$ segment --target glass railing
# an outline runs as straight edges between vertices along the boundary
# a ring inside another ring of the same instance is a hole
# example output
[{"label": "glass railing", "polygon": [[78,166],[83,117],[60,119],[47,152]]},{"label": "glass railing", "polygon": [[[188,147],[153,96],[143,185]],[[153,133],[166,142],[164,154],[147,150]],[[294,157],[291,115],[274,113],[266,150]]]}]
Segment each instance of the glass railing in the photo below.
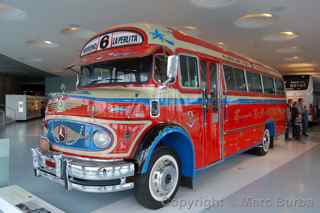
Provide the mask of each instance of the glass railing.
[{"label": "glass railing", "polygon": [[12,123],[16,121],[16,113],[15,109],[9,107],[3,106],[5,105],[0,105],[0,127],[2,127],[8,124]]}]

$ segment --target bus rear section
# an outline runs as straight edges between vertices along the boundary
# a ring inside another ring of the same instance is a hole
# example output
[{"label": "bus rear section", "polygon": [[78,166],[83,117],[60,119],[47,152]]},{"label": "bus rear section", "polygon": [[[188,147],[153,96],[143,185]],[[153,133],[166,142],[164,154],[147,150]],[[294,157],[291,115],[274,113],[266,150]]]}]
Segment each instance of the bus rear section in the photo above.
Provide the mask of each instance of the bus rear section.
[{"label": "bus rear section", "polygon": [[291,100],[294,102],[298,102],[299,99],[303,99],[304,104],[306,107],[308,111],[308,115],[309,122],[314,123],[318,122],[320,113],[320,79],[310,75],[285,75],[284,78],[286,89],[287,100]]}]

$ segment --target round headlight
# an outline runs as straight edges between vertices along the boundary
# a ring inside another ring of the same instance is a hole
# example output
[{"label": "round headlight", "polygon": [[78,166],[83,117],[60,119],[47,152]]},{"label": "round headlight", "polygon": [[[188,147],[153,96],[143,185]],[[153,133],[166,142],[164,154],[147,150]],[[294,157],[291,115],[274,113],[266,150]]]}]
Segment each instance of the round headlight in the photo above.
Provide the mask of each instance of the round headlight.
[{"label": "round headlight", "polygon": [[113,140],[112,135],[110,134],[111,133],[98,131],[94,133],[93,137],[93,141],[95,145],[99,148],[104,149],[110,148],[112,146]]}]

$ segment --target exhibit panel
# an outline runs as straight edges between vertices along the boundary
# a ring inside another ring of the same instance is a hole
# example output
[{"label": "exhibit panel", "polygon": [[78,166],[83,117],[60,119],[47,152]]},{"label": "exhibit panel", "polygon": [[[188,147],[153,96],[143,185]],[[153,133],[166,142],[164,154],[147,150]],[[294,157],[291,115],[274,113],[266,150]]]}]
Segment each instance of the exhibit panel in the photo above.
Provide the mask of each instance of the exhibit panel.
[{"label": "exhibit panel", "polygon": [[43,117],[44,111],[45,105],[46,107],[47,98],[45,97],[36,96],[22,95],[6,95],[6,116],[14,120],[21,121],[25,121],[31,119],[39,118]]}]

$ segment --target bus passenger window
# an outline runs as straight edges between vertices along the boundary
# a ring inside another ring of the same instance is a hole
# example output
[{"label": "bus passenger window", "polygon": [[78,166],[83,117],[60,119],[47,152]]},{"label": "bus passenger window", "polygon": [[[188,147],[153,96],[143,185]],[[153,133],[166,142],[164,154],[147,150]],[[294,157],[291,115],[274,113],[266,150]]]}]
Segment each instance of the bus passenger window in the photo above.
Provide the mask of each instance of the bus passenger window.
[{"label": "bus passenger window", "polygon": [[208,88],[206,71],[207,69],[207,63],[204,61],[200,61],[200,70],[201,68],[200,72],[201,76],[200,74],[201,78],[201,88],[209,89]]},{"label": "bus passenger window", "polygon": [[275,92],[274,84],[273,82],[273,78],[266,76],[261,77],[263,78],[264,92],[270,94],[274,94]]},{"label": "bus passenger window", "polygon": [[262,86],[261,81],[260,74],[255,73],[251,72],[246,72],[248,85],[248,88],[250,92],[262,92]]},{"label": "bus passenger window", "polygon": [[246,85],[245,78],[243,70],[242,70],[225,65],[224,68],[224,72],[227,89],[227,90],[242,91],[246,91]]},{"label": "bus passenger window", "polygon": [[198,69],[198,65],[197,58],[194,57],[181,55],[180,57],[180,61],[181,79],[181,83],[183,87],[195,88],[199,88],[199,82]]},{"label": "bus passenger window", "polygon": [[167,61],[168,57],[164,55],[155,55],[154,64],[154,78],[157,82],[162,83],[166,81],[167,79]]},{"label": "bus passenger window", "polygon": [[276,86],[276,93],[280,95],[284,95],[285,94],[284,85],[283,81],[281,79],[277,79],[275,80]]},{"label": "bus passenger window", "polygon": [[217,68],[216,64],[212,64],[210,67],[210,73],[211,83],[210,92],[212,96],[212,97],[216,97],[217,95]]},{"label": "bus passenger window", "polygon": [[216,112],[218,111],[218,99],[217,82],[217,65],[215,64],[211,64],[210,67],[210,93],[212,101],[213,111]]}]

